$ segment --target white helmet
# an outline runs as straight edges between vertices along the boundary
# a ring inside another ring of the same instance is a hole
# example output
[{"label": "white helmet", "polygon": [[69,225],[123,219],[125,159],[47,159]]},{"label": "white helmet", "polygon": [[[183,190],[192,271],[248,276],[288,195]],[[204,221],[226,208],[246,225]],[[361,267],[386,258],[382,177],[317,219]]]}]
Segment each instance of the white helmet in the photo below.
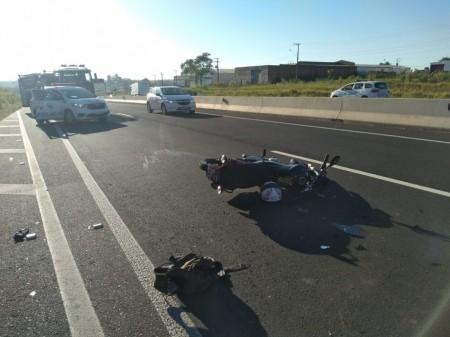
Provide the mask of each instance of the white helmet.
[{"label": "white helmet", "polygon": [[282,196],[282,192],[280,186],[278,185],[274,182],[265,182],[261,187],[261,197],[263,201],[268,202],[278,202],[281,200]]}]

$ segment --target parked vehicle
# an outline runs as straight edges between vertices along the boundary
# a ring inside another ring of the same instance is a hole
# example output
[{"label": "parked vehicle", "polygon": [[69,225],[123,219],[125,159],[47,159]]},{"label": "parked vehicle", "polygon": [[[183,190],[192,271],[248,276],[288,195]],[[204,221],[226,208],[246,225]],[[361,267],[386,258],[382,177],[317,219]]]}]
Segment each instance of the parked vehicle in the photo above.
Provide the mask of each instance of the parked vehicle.
[{"label": "parked vehicle", "polygon": [[134,96],[142,96],[146,95],[149,91],[150,87],[150,82],[146,81],[140,81],[132,84],[131,85],[131,90],[130,94]]},{"label": "parked vehicle", "polygon": [[254,187],[260,187],[260,191],[262,200],[268,202],[279,202],[283,199],[287,200],[295,198],[304,193],[314,191],[322,183],[326,181],[327,169],[333,166],[340,160],[340,156],[336,156],[328,163],[329,155],[327,154],[320,168],[316,169],[310,164],[306,164],[292,158],[289,164],[281,164],[277,158],[265,158],[266,152],[264,149],[263,156],[249,156],[244,154],[240,159],[228,158],[223,154],[220,159],[205,159],[200,162],[200,168],[205,171],[208,179],[212,181],[211,187],[217,190],[220,195],[223,191],[232,193],[236,189],[244,189]]},{"label": "parked vehicle", "polygon": [[87,120],[93,120],[106,121],[110,113],[109,107],[106,101],[102,98],[98,97],[84,88],[72,86],[63,86],[59,87],[49,87],[42,89],[35,89],[31,90],[32,97],[30,101],[30,109],[33,116],[39,125],[50,120],[63,120],[67,123],[72,123],[76,121]]},{"label": "parked vehicle", "polygon": [[191,114],[195,114],[196,104],[194,99],[186,92],[179,87],[175,86],[161,86],[151,88],[149,93],[147,95],[147,110],[150,114],[154,111],[160,111],[164,114],[175,112],[187,112]]},{"label": "parked vehicle", "polygon": [[23,75],[19,75],[18,83],[23,107],[30,107],[31,91],[33,89],[40,89],[46,86],[70,86],[68,85],[82,87],[95,94],[94,83],[104,83],[104,79],[98,79],[96,74],[94,72],[94,77],[91,76],[91,70],[82,65],[62,65],[59,69],[52,71],[45,71],[41,73],[35,73]]},{"label": "parked vehicle", "polygon": [[330,95],[330,97],[342,97],[349,96],[365,98],[390,98],[390,91],[389,87],[387,83],[382,81],[358,81],[346,85],[337,90],[333,91]]}]

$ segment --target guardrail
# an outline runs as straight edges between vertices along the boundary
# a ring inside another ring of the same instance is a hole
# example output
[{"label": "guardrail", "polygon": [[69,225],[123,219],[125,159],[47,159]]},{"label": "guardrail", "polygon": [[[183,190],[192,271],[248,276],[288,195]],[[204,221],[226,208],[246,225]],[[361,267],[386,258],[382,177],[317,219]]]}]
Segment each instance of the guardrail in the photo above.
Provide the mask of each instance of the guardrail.
[{"label": "guardrail", "polygon": [[[225,96],[195,96],[198,108],[271,114],[287,115],[314,118],[322,118],[335,120],[352,121],[421,127],[445,129],[450,129],[450,104],[448,99],[403,99],[391,98],[387,99],[379,98],[331,98],[319,97],[315,98],[305,97],[255,97]],[[107,98],[108,101],[146,104],[145,97],[139,96],[124,96],[120,98]]]}]

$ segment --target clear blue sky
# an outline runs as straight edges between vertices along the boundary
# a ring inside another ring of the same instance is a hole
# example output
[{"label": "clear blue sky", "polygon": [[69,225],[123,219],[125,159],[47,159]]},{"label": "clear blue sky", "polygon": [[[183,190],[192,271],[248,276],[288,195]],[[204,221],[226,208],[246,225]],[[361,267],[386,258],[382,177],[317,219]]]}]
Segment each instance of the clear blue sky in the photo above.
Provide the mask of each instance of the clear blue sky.
[{"label": "clear blue sky", "polygon": [[17,75],[53,69],[64,63],[85,64],[101,77],[114,74],[134,79],[161,77],[170,78],[181,72],[180,64],[207,51],[213,59],[219,58],[219,68],[230,68],[258,65],[274,65],[295,62],[299,42],[299,61],[331,61],[346,60],[361,64],[378,64],[385,61],[419,69],[450,55],[450,0],[390,0],[365,1],[309,0],[125,0],[83,0],[73,1],[45,0],[15,0],[1,3],[0,28],[2,35],[2,56],[0,64],[0,80],[17,80]]}]

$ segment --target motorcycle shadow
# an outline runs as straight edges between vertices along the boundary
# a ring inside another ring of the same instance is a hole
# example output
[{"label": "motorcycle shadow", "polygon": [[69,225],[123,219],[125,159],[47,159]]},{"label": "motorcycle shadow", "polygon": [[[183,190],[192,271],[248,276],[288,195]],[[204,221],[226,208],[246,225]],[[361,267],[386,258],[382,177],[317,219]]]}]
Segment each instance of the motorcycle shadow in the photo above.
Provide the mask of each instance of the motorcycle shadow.
[{"label": "motorcycle shadow", "polygon": [[239,209],[241,215],[256,222],[262,232],[280,245],[291,250],[306,254],[317,254],[328,255],[342,261],[357,266],[358,258],[354,255],[356,251],[368,250],[364,247],[364,241],[368,227],[391,228],[394,224],[390,215],[378,209],[372,208],[369,203],[356,193],[347,191],[334,181],[330,181],[316,194],[306,194],[292,202],[277,204],[268,204],[261,201],[258,192],[241,193],[227,202],[231,205]]}]

